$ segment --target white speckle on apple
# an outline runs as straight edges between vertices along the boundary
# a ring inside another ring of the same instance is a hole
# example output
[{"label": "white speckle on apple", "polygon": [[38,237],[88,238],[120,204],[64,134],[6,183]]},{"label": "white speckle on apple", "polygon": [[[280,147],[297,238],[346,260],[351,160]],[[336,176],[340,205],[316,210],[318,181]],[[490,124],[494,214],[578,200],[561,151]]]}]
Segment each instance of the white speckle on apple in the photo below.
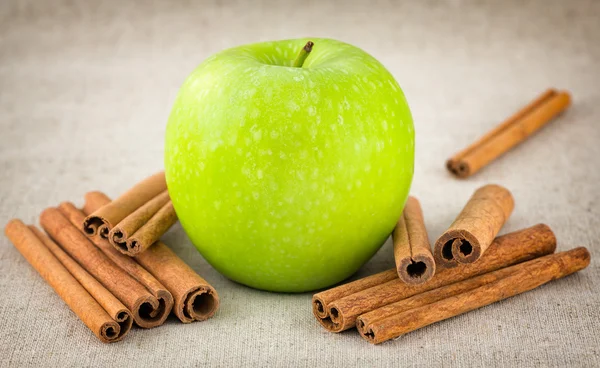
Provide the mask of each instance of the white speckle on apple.
[{"label": "white speckle on apple", "polygon": [[316,108],[313,106],[309,106],[307,110],[308,110],[308,115],[311,116],[315,116],[316,114]]},{"label": "white speckle on apple", "polygon": [[261,140],[262,136],[262,131],[260,130],[256,130],[258,131],[253,132],[253,137],[254,141],[258,141],[257,142]]},{"label": "white speckle on apple", "polygon": [[[300,106],[294,101],[293,100],[289,100],[288,103],[288,108],[293,111],[298,111],[300,110]],[[291,117],[291,113],[289,116]]]},{"label": "white speckle on apple", "polygon": [[257,178],[260,179],[264,178],[263,177],[263,171],[259,169],[258,171],[257,169],[256,175],[257,173]]},{"label": "white speckle on apple", "polygon": [[[279,136],[279,132],[275,131],[277,130],[272,130],[270,133],[270,137],[273,139],[277,139]],[[270,153],[270,150],[269,151]]]},{"label": "white speckle on apple", "polygon": [[359,188],[362,186],[362,181],[360,180],[356,180],[355,185],[358,189]]},{"label": "white speckle on apple", "polygon": [[293,77],[294,81],[300,82],[300,81],[304,80],[304,76],[301,74]]},{"label": "white speckle on apple", "polygon": [[382,123],[383,130],[386,131],[388,130],[388,124],[386,120],[383,120]]},{"label": "white speckle on apple", "polygon": [[281,151],[279,154],[279,158],[283,160],[286,160],[287,158],[287,156],[285,152]]},{"label": "white speckle on apple", "polygon": [[334,83],[333,86],[333,87],[335,91],[339,91],[339,89],[340,89],[338,85]]},{"label": "white speckle on apple", "polygon": [[353,85],[352,88],[355,92],[359,92],[360,90],[358,86],[357,85]]},{"label": "white speckle on apple", "polygon": [[337,118],[338,124],[340,125],[344,125],[344,119],[342,115],[338,115]]},{"label": "white speckle on apple", "polygon": [[360,144],[357,142],[355,142],[354,147],[354,148],[356,152],[360,152],[361,148]]},{"label": "white speckle on apple", "polygon": [[260,193],[256,191],[253,191],[252,193],[252,197],[256,200],[258,200],[260,197]]},{"label": "white speckle on apple", "polygon": [[221,201],[215,201],[214,204],[215,209],[218,210],[220,209],[222,204]]}]

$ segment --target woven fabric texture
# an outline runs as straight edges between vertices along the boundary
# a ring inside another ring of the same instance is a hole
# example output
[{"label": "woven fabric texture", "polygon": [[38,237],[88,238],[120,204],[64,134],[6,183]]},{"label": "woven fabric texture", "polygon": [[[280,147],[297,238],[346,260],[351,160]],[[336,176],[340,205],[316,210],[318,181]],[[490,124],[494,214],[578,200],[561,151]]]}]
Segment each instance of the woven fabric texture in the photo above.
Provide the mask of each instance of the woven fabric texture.
[{"label": "woven fabric texture", "polygon": [[[435,239],[452,221],[475,188],[492,181],[512,190],[517,206],[502,233],[541,223],[549,224],[558,237],[558,251],[586,245],[592,253],[592,263],[586,270],[522,295],[422,329],[378,346],[371,346],[354,331],[330,335],[312,317],[309,293],[295,295],[261,292],[231,282],[212,269],[191,244],[179,224],[167,233],[164,241],[218,289],[222,306],[215,317],[205,322],[184,325],[171,317],[164,326],[151,330],[133,329],[125,341],[108,345],[100,343],[33,270],[4,236],[0,240],[0,366],[233,366],[238,367],[349,366],[600,366],[600,260],[600,109],[600,1],[423,1],[417,2],[365,1],[196,1],[141,2],[113,0],[98,2],[8,0],[0,2],[0,224],[16,217],[35,224],[42,209],[68,199],[81,206],[84,192],[99,188],[114,197],[163,166],[163,137],[170,108],[184,79],[203,59],[224,48],[255,41],[311,36],[336,38],[362,47],[386,65],[403,88],[413,112],[417,137],[415,176],[411,192],[420,199],[431,240]],[[467,181],[453,178],[444,168],[445,160],[549,87],[570,90],[574,105],[559,119]],[[353,278],[384,270],[394,266],[390,241]]]}]

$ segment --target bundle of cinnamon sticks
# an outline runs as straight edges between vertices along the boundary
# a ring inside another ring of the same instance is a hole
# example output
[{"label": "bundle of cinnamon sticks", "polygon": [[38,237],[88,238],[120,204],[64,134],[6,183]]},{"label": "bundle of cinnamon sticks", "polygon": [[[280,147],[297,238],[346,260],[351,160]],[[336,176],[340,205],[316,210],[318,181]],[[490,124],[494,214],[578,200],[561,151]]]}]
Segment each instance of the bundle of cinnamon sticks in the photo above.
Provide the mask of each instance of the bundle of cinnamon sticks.
[{"label": "bundle of cinnamon sticks", "polygon": [[497,237],[498,233],[512,212],[514,205],[513,197],[507,189],[497,185],[486,185],[475,192],[452,224],[435,242],[433,253],[429,243],[419,202],[414,198],[410,197],[393,234],[396,268],[373,275],[315,294],[312,301],[313,313],[320,324],[330,332],[339,332],[356,327],[363,338],[372,343],[377,344],[439,321],[458,315],[530,290],[550,281],[566,276],[587,267],[590,261],[588,249],[581,247],[555,254],[556,238],[548,225],[540,224]]},{"label": "bundle of cinnamon sticks", "polygon": [[46,233],[34,226],[28,226],[16,218],[5,226],[5,233],[19,251],[93,333],[103,342],[116,342],[126,336],[133,323],[143,328],[150,328],[162,325],[171,312],[184,323],[204,320],[214,315],[219,305],[219,298],[214,288],[186,264],[169,248],[158,240],[177,219],[167,192],[164,173],[159,173],[142,181],[113,202],[101,192],[90,192],[85,195],[85,204],[82,211],[69,202],[62,202],[58,207],[48,208],[41,213],[40,224]]}]

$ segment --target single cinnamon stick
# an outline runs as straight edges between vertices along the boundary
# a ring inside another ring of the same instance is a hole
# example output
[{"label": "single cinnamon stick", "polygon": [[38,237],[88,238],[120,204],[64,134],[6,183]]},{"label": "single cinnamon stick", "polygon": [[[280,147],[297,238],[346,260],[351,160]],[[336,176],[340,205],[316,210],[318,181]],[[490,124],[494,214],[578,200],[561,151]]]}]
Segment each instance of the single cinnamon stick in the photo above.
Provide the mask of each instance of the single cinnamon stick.
[{"label": "single cinnamon stick", "polygon": [[423,283],[431,279],[435,272],[435,263],[424,222],[422,211],[419,202],[415,197],[409,196],[403,212],[393,232],[393,238],[394,256],[398,275],[401,280],[408,284],[414,285]]},{"label": "single cinnamon stick", "polygon": [[[140,182],[133,187],[114,201],[95,211],[86,218],[83,224],[83,229],[88,236],[94,236],[99,233],[103,238],[107,238],[110,230],[123,219],[141,206],[167,189],[164,171],[151,176]],[[102,232],[98,231],[102,225],[106,225],[102,228]]]},{"label": "single cinnamon stick", "polygon": [[125,253],[131,256],[140,254],[149,248],[153,244],[178,220],[172,202],[168,201],[155,215],[129,238],[127,240],[127,245],[128,251]]},{"label": "single cinnamon stick", "polygon": [[[438,289],[433,290],[415,297],[420,300],[407,300],[408,304],[415,303],[415,307],[403,310],[402,305],[397,313],[382,319],[376,320],[358,330],[367,341],[377,344],[423,327],[476,309],[536,288],[546,283],[566,276],[586,268],[590,262],[590,253],[586,248],[580,247],[565,252],[549,255],[522,263],[481,277],[490,281],[475,288],[453,295],[451,289],[459,289],[470,283],[476,283],[480,281],[468,280]],[[442,294],[448,294],[452,295],[440,300],[435,299]],[[426,303],[429,299],[433,303]]]},{"label": "single cinnamon stick", "polygon": [[486,165],[526,139],[570,106],[571,98],[568,92],[550,89],[498,126],[486,134],[477,141],[448,160],[446,166],[450,172],[460,178],[465,178],[477,172]]},{"label": "single cinnamon stick", "polygon": [[133,318],[131,312],[108,290],[66,253],[53,241],[44,233],[34,226],[29,226],[30,229],[42,242],[72,275],[102,307],[111,318],[119,324],[119,329],[115,331],[116,335],[116,339],[121,339],[128,333],[132,326],[133,322]]},{"label": "single cinnamon stick", "polygon": [[[168,247],[159,241],[155,243],[145,252],[138,254],[135,258],[144,268],[156,277],[172,293],[174,300],[173,312],[182,322],[186,323],[205,320],[214,315],[219,306],[219,299],[216,290],[185,263]],[[107,204],[111,199],[101,192],[91,192],[86,194],[84,209],[91,211]]]},{"label": "single cinnamon stick", "polygon": [[[132,258],[117,251],[106,239],[96,236],[90,239],[106,256],[140,283],[146,287],[158,301],[159,305],[163,306],[166,315],[173,307],[173,296],[157,279]],[[59,207],[60,212],[68,219],[71,224],[82,232],[80,225],[85,217],[85,215],[71,203],[67,202],[62,202]]]},{"label": "single cinnamon stick", "polygon": [[496,238],[483,257],[477,262],[469,264],[463,264],[454,269],[448,268],[440,268],[428,283],[417,285],[407,285],[398,278],[338,299],[326,304],[327,316],[323,318],[317,316],[317,320],[328,330],[334,332],[340,332],[355,326],[356,318],[360,315],[411,296],[446,285],[548,254],[553,253],[556,247],[556,238],[548,226],[543,224],[539,224],[532,227],[504,235]]},{"label": "single cinnamon stick", "polygon": [[103,342],[114,342],[123,338],[127,331],[121,331],[121,327],[73,276],[32,231],[18,219],[12,219],[5,227],[5,233],[7,237],[28,262],[43,278],[86,326]]},{"label": "single cinnamon stick", "polygon": [[41,213],[40,222],[44,229],[65,251],[121,301],[133,314],[135,323],[141,327],[148,328],[155,327],[162,324],[168,316],[169,311],[165,307],[165,303],[160,301],[141,284],[113,262],[95,246],[56,208],[48,208]]},{"label": "single cinnamon stick", "polygon": [[434,247],[434,255],[438,264],[445,267],[454,267],[457,263],[470,263],[478,260],[489,246],[511,214],[514,207],[514,200],[510,192],[502,186],[490,184],[476,190],[463,209],[448,229],[437,240]]},{"label": "single cinnamon stick", "polygon": [[[170,201],[170,198],[167,190],[165,190],[137,209],[113,227],[109,234],[108,239],[115,248],[123,253],[130,255],[131,249],[128,248],[127,241],[129,237],[130,237],[152,218],[162,207]],[[173,224],[171,223],[169,227]]]}]

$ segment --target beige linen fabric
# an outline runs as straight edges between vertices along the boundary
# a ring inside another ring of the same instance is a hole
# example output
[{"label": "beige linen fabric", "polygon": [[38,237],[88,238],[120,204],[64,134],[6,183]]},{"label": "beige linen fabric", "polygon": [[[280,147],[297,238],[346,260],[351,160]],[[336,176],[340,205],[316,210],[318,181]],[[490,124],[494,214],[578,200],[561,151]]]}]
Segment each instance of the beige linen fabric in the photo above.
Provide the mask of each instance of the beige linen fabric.
[{"label": "beige linen fabric", "polygon": [[[222,309],[209,321],[184,325],[173,318],[156,330],[134,329],[124,341],[107,346],[98,341],[22,258],[5,237],[0,237],[0,366],[295,366],[568,366],[598,366],[600,362],[600,264],[597,258],[600,250],[600,1],[422,1],[418,2],[352,1],[257,2],[245,1],[165,2],[95,1],[0,1],[0,224],[15,216],[32,223],[43,208],[67,199],[81,205],[84,192],[98,188],[115,197],[138,180],[162,168],[164,126],[176,94],[185,77],[206,57],[224,48],[257,41],[315,35],[336,38],[362,47],[386,65],[402,85],[413,112],[417,135],[416,167],[412,193],[420,199],[432,241],[450,224],[474,189],[490,181],[510,187],[516,200],[515,210],[503,233],[544,221],[556,231],[559,251],[582,245],[590,248],[594,260],[586,271],[513,298],[423,329],[379,346],[370,346],[354,332],[328,334],[314,320],[310,310],[311,294],[289,295],[257,291],[230,282],[206,264],[177,225],[164,240],[219,291]],[[469,180],[454,180],[444,169],[444,160],[552,85],[573,93],[574,106],[558,121]],[[392,250],[389,241],[355,278],[393,267]]]}]

